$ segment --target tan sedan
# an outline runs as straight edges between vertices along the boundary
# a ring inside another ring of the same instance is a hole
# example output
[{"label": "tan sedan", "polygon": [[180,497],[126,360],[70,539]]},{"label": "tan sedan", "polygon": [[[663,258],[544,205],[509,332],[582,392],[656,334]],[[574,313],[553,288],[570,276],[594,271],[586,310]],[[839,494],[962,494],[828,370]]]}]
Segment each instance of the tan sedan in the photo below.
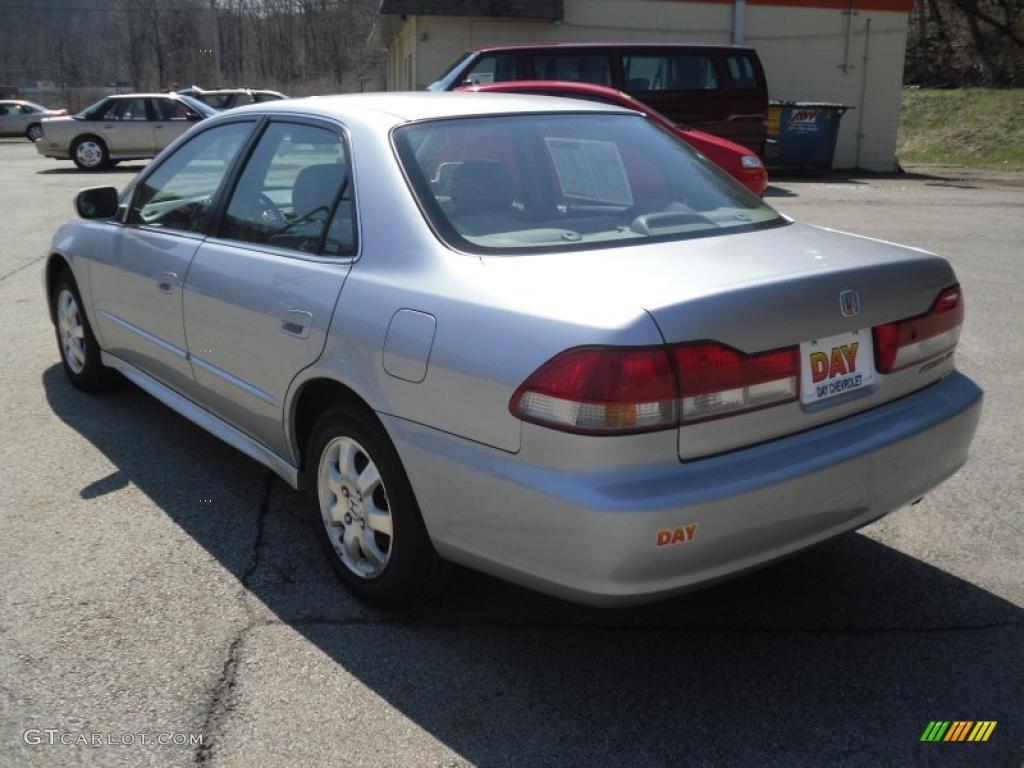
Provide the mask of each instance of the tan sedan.
[{"label": "tan sedan", "polygon": [[152,158],[196,122],[217,113],[213,109],[195,99],[171,93],[111,95],[73,116],[49,118],[42,121],[42,136],[35,146],[41,155],[57,159],[72,160],[81,170],[99,170],[119,161]]}]

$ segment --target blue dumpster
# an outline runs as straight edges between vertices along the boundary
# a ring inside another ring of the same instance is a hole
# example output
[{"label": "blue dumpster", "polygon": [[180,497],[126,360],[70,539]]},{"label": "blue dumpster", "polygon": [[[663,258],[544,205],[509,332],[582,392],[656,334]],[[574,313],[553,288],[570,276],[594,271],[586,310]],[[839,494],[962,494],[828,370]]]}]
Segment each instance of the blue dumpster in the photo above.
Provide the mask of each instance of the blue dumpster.
[{"label": "blue dumpster", "polygon": [[766,164],[771,167],[790,167],[826,169],[831,167],[841,117],[850,107],[840,104],[817,102],[772,101],[769,105],[766,127]]}]

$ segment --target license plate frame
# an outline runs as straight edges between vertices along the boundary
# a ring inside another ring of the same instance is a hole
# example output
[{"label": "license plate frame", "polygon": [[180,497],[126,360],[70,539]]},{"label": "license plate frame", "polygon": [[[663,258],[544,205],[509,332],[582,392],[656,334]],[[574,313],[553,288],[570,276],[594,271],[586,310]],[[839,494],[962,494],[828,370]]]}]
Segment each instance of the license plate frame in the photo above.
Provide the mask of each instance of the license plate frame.
[{"label": "license plate frame", "polygon": [[867,389],[873,386],[876,380],[872,332],[867,328],[842,333],[804,342],[799,345],[800,361],[800,400],[803,405],[810,406]]}]

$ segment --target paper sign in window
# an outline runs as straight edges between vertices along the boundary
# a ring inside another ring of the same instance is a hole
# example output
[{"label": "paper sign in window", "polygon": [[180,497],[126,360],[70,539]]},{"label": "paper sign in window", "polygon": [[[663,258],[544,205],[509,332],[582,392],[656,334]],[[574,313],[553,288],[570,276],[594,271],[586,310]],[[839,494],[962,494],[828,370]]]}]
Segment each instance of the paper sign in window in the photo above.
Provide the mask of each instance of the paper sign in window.
[{"label": "paper sign in window", "polygon": [[616,144],[611,141],[558,138],[549,137],[545,139],[554,164],[563,196],[594,202],[629,206],[633,205],[633,198],[623,163]]}]

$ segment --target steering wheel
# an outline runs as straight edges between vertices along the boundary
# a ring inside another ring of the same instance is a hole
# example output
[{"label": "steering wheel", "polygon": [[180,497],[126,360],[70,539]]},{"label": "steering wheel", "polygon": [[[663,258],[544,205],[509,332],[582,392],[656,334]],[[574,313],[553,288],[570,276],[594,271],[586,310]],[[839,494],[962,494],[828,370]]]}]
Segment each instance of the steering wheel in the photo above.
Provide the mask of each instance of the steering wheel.
[{"label": "steering wheel", "polygon": [[286,222],[284,214],[268,195],[260,191],[257,200],[257,217],[260,223],[268,227]]},{"label": "steering wheel", "polygon": [[298,226],[307,223],[312,220],[315,215],[321,212],[325,213],[329,212],[329,206],[323,205],[314,209],[300,218],[287,223],[282,227],[274,232],[271,236],[275,236],[286,233]]}]

